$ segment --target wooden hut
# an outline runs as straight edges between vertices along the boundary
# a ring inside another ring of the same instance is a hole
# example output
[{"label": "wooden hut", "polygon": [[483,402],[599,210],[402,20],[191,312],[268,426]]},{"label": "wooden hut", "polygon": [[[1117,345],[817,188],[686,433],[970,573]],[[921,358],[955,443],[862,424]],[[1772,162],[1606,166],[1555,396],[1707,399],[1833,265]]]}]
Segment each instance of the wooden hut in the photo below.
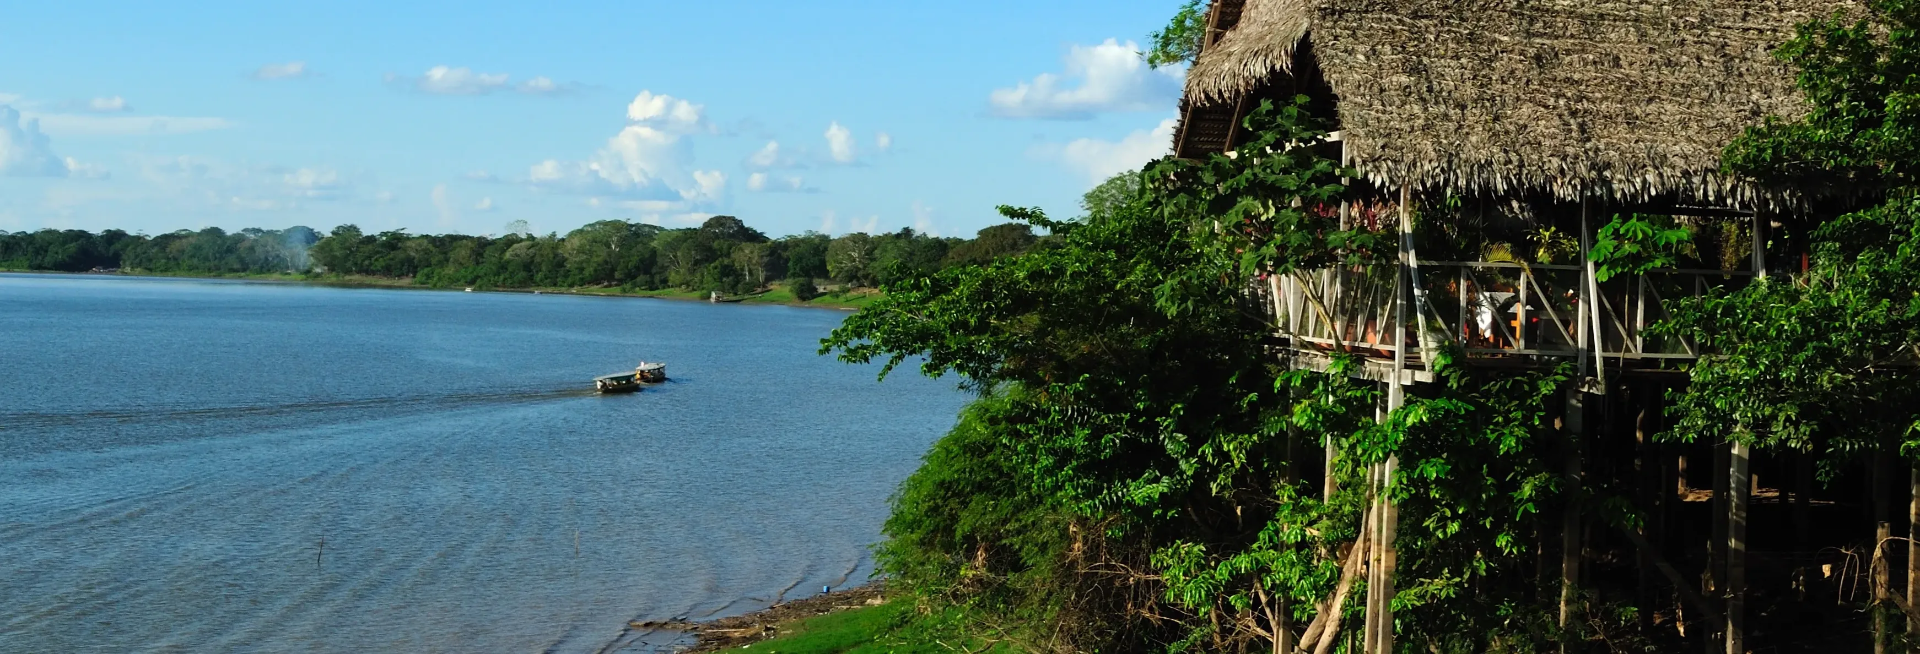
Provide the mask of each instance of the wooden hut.
[{"label": "wooden hut", "polygon": [[[1684,447],[1654,444],[1663,390],[1685,382],[1681,366],[1702,354],[1693,343],[1645,334],[1670,299],[1765,277],[1771,259],[1800,267],[1800,244],[1769,238],[1771,229],[1833,211],[1850,200],[1846,189],[1770,187],[1722,173],[1722,151],[1749,127],[1807,111],[1793,71],[1770,54],[1808,20],[1864,10],[1852,0],[1213,0],[1202,50],[1189,73],[1174,153],[1188,159],[1229,152],[1244,142],[1243,119],[1263,100],[1308,96],[1316,113],[1338,121],[1332,140],[1366,188],[1341,211],[1343,221],[1372,220],[1403,232],[1397,264],[1381,269],[1341,268],[1270,278],[1261,284],[1292,365],[1320,368],[1336,350],[1367,357],[1363,375],[1387,385],[1387,402],[1398,407],[1403,387],[1429,380],[1434,348],[1457,344],[1473,365],[1529,368],[1576,363],[1580,384],[1567,394],[1563,426],[1580,446],[1567,448],[1566,474],[1576,484],[1602,475],[1611,487],[1633,487],[1648,524],[1631,534],[1596,529],[1590,510],[1568,506],[1558,549],[1564,624],[1573,595],[1604,561],[1627,560],[1642,600],[1667,596],[1692,628],[1711,634],[1714,651],[1747,652],[1748,572],[1765,568],[1763,583],[1801,583],[1811,570],[1836,585],[1837,546],[1868,542],[1844,507],[1870,503],[1879,538],[1888,535],[1888,476],[1853,474],[1837,490],[1815,487],[1807,458],[1754,456],[1736,442]],[[1657,214],[1712,228],[1718,256],[1700,265],[1600,281],[1586,255],[1597,226],[1622,213]],[[1437,206],[1444,197],[1455,205],[1449,239],[1417,238],[1410,206]],[[1369,604],[1366,652],[1393,651],[1390,604]],[[1391,516],[1376,531],[1383,583],[1392,584]],[[1766,531],[1765,550],[1749,551],[1748,521]],[[1515,253],[1540,252],[1557,234],[1566,244],[1558,258]],[[1847,528],[1810,533],[1830,520]],[[1775,486],[1755,489],[1756,470]]]}]

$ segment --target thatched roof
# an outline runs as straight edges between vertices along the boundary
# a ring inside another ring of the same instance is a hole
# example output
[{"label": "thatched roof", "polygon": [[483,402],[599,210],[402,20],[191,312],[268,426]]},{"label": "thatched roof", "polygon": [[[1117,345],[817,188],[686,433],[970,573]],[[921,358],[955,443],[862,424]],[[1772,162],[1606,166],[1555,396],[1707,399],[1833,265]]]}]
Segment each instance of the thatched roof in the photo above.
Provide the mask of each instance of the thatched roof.
[{"label": "thatched roof", "polygon": [[[1546,191],[1565,199],[1596,195],[1633,202],[1665,195],[1735,205],[1772,204],[1777,195],[1719,174],[1721,150],[1745,129],[1771,115],[1795,117],[1805,110],[1791,70],[1770,56],[1799,23],[1838,12],[1859,13],[1857,0],[1246,0],[1236,26],[1202,54],[1188,75],[1187,106],[1200,108],[1230,104],[1288,71],[1307,43],[1337,103],[1348,156],[1365,174],[1382,184],[1476,192]],[[1182,140],[1207,138],[1198,128]]]}]

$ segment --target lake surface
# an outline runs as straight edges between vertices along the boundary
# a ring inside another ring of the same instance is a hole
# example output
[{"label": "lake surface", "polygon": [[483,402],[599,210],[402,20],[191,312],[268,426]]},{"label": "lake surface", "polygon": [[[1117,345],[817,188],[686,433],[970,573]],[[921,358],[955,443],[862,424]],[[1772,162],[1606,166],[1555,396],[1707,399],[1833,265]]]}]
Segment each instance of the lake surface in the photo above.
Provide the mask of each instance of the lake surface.
[{"label": "lake surface", "polygon": [[[569,296],[347,289],[278,284],[72,276],[0,275],[0,651],[650,652],[675,636],[629,629],[628,621],[735,614],[867,578],[887,498],[967,400],[951,383],[904,373],[876,384],[874,368],[849,366],[815,354],[817,344],[846,314],[828,310]],[[667,361],[672,382],[631,395],[599,396],[587,391],[594,376],[629,369],[640,359]]]}]

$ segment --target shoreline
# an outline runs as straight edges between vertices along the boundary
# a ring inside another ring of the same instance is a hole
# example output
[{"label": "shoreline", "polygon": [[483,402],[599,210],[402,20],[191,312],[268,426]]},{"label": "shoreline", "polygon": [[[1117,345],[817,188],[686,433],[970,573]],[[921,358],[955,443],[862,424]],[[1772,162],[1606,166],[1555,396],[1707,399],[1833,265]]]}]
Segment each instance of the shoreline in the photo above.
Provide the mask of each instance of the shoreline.
[{"label": "shoreline", "polygon": [[[12,274],[147,278],[152,279],[206,279],[347,288],[518,294],[537,295],[545,294],[589,297],[651,299],[699,302],[710,302],[709,298],[696,292],[671,289],[637,292],[623,292],[614,287],[599,291],[587,287],[565,288],[536,287],[477,290],[467,291],[463,288],[422,286],[404,280],[372,277],[348,277],[336,279],[317,279],[294,275],[253,273],[213,274],[127,272],[75,272],[35,270],[0,269],[0,273]],[[878,296],[878,292],[856,294],[851,302],[834,301],[823,294],[814,301],[799,301],[795,299],[760,299],[765,295],[777,292],[784,294],[784,289],[769,290],[720,302],[715,304],[746,304],[846,311],[857,311]]]},{"label": "shoreline", "polygon": [[695,641],[691,646],[673,650],[679,654],[703,654],[739,648],[782,636],[800,622],[812,618],[842,611],[878,606],[885,603],[886,590],[884,581],[876,579],[866,584],[800,599],[777,603],[771,606],[739,615],[708,620],[671,619],[667,620],[628,622],[627,628],[638,632],[675,633]]}]

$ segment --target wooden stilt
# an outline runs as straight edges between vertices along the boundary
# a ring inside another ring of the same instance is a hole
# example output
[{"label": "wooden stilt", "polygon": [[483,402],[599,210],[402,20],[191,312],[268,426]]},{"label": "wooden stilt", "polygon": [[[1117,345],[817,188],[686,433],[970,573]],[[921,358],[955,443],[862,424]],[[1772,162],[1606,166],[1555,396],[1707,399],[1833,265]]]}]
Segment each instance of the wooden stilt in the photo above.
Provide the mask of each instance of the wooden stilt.
[{"label": "wooden stilt", "polygon": [[1750,450],[1748,444],[1736,442],[1730,446],[1730,467],[1727,472],[1729,491],[1727,504],[1729,508],[1727,553],[1725,650],[1727,654],[1745,654],[1744,610],[1747,545],[1746,541],[1748,513],[1751,485]]},{"label": "wooden stilt", "polygon": [[[1884,449],[1875,450],[1872,462],[1872,472],[1869,476],[1873,485],[1871,492],[1873,513],[1875,524],[1874,551],[1876,560],[1883,544],[1892,536],[1889,468]],[[1874,596],[1873,617],[1874,654],[1886,654],[1891,636],[1890,620],[1884,608],[1891,594],[1891,586],[1887,566],[1881,565],[1872,570]]]},{"label": "wooden stilt", "polygon": [[[1907,603],[1911,606],[1920,606],[1920,466],[1910,467],[1909,481],[1909,521],[1906,590]],[[1910,616],[1907,623],[1907,634],[1909,638],[1920,636],[1920,621]]]},{"label": "wooden stilt", "polygon": [[[1730,441],[1713,444],[1713,493],[1710,505],[1710,529],[1708,566],[1703,572],[1703,594],[1714,599],[1724,614],[1725,608],[1727,545],[1729,534],[1728,523],[1729,511],[1728,500],[1730,491],[1731,447]],[[1706,643],[1708,652],[1717,652],[1724,649],[1718,646],[1724,641],[1714,638],[1710,632]],[[1717,632],[1724,628],[1724,624],[1709,626],[1711,632]]]},{"label": "wooden stilt", "polygon": [[[1558,608],[1559,627],[1565,631],[1573,626],[1576,595],[1578,587],[1582,548],[1582,515],[1579,496],[1582,491],[1582,449],[1584,438],[1585,393],[1574,388],[1567,396],[1563,461],[1568,488],[1568,499],[1562,517],[1561,536],[1560,594]],[[1562,639],[1561,652],[1569,651],[1568,640]]]},{"label": "wooden stilt", "polygon": [[[1651,395],[1653,386],[1645,383],[1635,388],[1633,400],[1636,407],[1634,431],[1636,453],[1634,464],[1636,475],[1636,503],[1645,514],[1644,531],[1649,539],[1655,542],[1659,541],[1657,529],[1662,511],[1663,488],[1661,484],[1662,460],[1651,440],[1653,435],[1652,420],[1653,403]],[[1652,561],[1657,552],[1642,549],[1638,551],[1636,558],[1637,577],[1636,590],[1636,603],[1640,607],[1639,620],[1642,629],[1651,629],[1660,577]]]}]

